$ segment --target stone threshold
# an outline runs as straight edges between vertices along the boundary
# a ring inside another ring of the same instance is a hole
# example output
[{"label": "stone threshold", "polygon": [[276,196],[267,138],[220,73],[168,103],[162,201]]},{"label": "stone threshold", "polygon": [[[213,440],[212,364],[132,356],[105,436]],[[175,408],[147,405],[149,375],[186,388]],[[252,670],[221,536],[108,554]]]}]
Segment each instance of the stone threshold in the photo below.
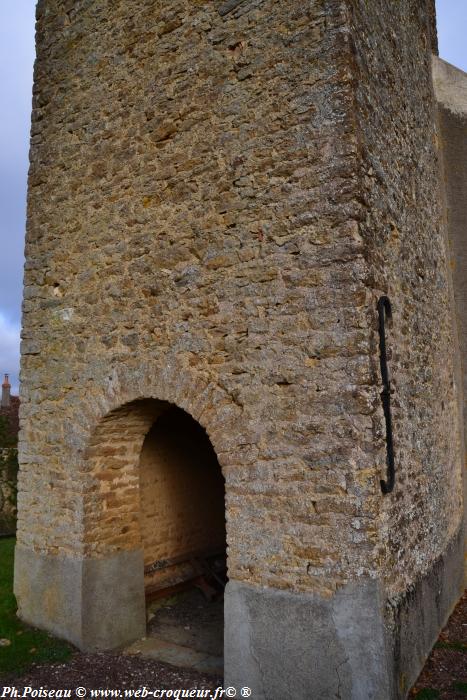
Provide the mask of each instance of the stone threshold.
[{"label": "stone threshold", "polygon": [[218,675],[223,675],[224,667],[224,662],[223,657],[214,656],[180,645],[175,644],[156,637],[147,637],[139,640],[122,651],[127,655],[139,655],[144,658],[148,658],[173,665],[179,667],[190,668],[203,673]]}]

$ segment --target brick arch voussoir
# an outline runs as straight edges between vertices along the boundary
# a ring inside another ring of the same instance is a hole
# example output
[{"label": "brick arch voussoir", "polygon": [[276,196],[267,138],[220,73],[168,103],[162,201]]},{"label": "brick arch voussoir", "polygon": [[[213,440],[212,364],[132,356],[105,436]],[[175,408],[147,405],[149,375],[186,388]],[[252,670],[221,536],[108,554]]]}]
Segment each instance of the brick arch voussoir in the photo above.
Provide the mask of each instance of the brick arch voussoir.
[{"label": "brick arch voussoir", "polygon": [[[232,462],[229,457],[236,448],[236,436],[240,437],[244,427],[242,410],[223,389],[210,378],[190,370],[174,361],[169,361],[162,367],[155,367],[150,363],[140,364],[136,370],[125,366],[115,369],[111,375],[100,382],[102,388],[100,400],[87,408],[86,422],[95,427],[90,435],[85,456],[88,459],[99,440],[107,422],[124,416],[124,411],[132,411],[150,401],[167,402],[181,408],[194,418],[206,430],[223,470],[227,463]],[[158,415],[149,409],[140,419],[138,426],[142,440]]]},{"label": "brick arch voussoir", "polygon": [[122,368],[101,384],[102,390],[99,400],[93,405],[85,419],[94,426],[89,435],[83,462],[84,549],[91,555],[99,556],[127,549],[134,549],[142,545],[139,518],[139,458],[145,437],[151,426],[168,405],[175,405],[190,414],[206,430],[225,476],[223,458],[227,463],[236,443],[231,437],[240,434],[241,410],[221,388],[207,378],[170,364],[158,372],[150,365],[139,367],[137,372]]}]

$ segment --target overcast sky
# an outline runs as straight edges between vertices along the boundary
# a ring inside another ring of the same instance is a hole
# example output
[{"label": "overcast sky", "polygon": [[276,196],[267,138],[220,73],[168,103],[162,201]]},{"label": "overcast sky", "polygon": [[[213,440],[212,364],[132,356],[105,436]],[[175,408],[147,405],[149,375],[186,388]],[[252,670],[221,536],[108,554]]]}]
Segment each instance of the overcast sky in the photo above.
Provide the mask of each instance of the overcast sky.
[{"label": "overcast sky", "polygon": [[[0,240],[1,244],[0,297],[0,373],[9,372],[14,392],[18,390],[19,338],[22,272],[25,219],[25,206],[32,77],[34,54],[34,16],[35,0],[0,0],[0,87],[2,98],[0,113]],[[440,55],[449,62],[467,71],[467,0],[437,0]]]}]

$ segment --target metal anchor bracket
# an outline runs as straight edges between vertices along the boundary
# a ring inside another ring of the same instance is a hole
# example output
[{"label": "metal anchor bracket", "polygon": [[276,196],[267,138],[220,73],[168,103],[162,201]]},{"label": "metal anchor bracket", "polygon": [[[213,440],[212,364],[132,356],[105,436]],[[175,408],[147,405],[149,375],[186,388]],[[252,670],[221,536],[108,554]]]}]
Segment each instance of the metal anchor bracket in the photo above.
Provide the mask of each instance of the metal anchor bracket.
[{"label": "metal anchor bracket", "polygon": [[392,319],[392,309],[390,301],[387,296],[382,296],[378,301],[377,305],[379,320],[379,336],[380,364],[383,389],[381,393],[381,398],[385,421],[386,428],[387,468],[387,479],[380,481],[383,494],[387,494],[393,491],[395,484],[395,465],[391,410],[391,386],[387,361],[386,338],[386,331],[385,327],[386,319]]}]

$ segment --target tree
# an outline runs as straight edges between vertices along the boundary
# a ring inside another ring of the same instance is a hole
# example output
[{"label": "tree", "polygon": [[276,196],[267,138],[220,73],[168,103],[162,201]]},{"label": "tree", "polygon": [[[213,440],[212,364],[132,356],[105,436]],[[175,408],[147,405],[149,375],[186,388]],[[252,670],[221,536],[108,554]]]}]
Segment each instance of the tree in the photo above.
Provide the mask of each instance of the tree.
[{"label": "tree", "polygon": [[16,447],[17,440],[14,435],[12,435],[10,427],[9,422],[6,416],[0,415],[0,448]]}]

